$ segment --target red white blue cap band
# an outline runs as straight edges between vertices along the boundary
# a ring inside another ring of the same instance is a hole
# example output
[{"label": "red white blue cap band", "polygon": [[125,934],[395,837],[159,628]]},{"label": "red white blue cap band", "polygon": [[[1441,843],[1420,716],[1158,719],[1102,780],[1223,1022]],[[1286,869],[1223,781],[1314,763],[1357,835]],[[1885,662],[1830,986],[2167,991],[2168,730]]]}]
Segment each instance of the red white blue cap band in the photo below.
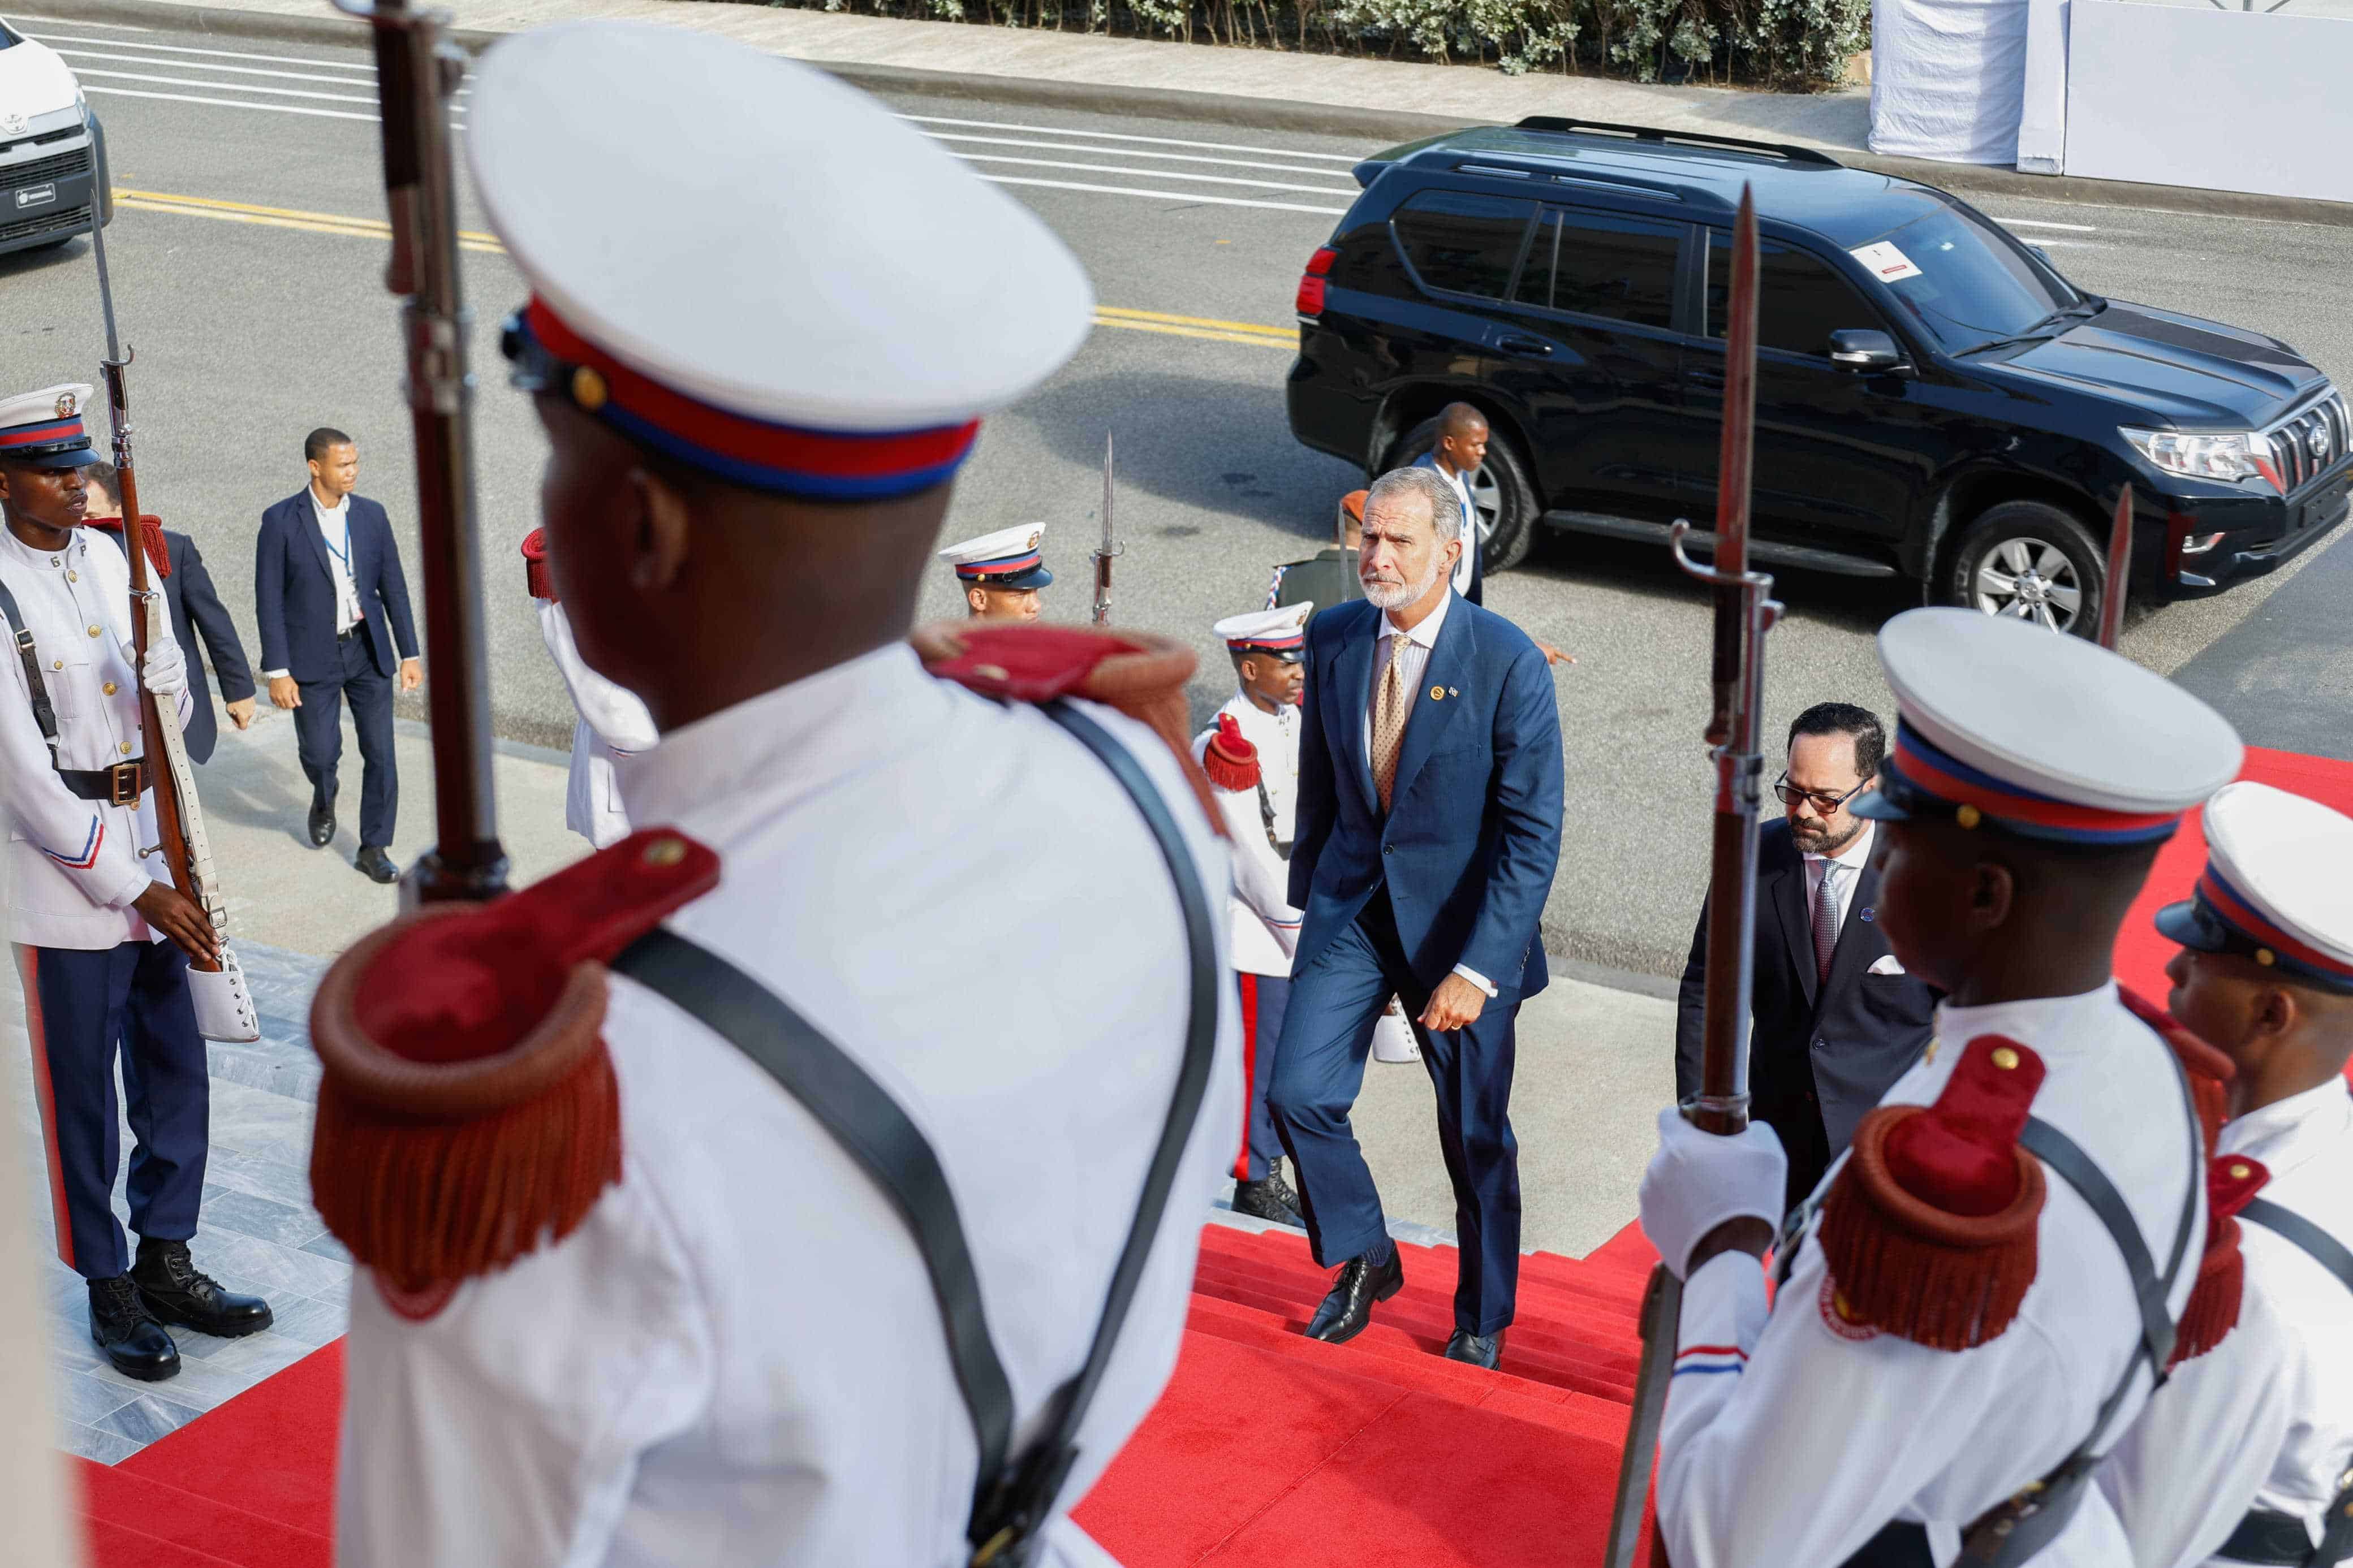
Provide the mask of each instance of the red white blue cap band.
[{"label": "red white blue cap band", "polygon": [[1315,606],[1312,602],[1303,602],[1279,608],[1257,610],[1227,617],[1214,624],[1211,633],[1225,642],[1230,655],[1239,656],[1264,651],[1293,661],[1303,658],[1304,626]]},{"label": "red white blue cap band", "polygon": [[2235,733],[2215,710],[2168,680],[2086,640],[2055,634],[2028,622],[1957,608],[1911,610],[1885,623],[1878,650],[1900,711],[1894,748],[1882,766],[1878,789],[1857,799],[1850,808],[1866,818],[1898,821],[1923,816],[2047,842],[2104,847],[2152,844],[2168,837],[2183,815],[2236,775],[2244,752]]},{"label": "red white blue cap band", "polygon": [[1052,584],[1052,574],[1043,566],[1041,545],[1044,524],[1032,522],[1002,529],[947,546],[938,552],[963,583],[1008,588],[1039,588]]},{"label": "red white blue cap band", "polygon": [[2315,802],[2258,783],[2238,783],[2221,790],[2208,805],[2204,822],[2211,858],[2189,900],[2163,908],[2155,922],[2166,936],[2197,951],[2237,954],[2296,979],[2336,992],[2353,994],[2353,820]]},{"label": "red white blue cap band", "polygon": [[973,447],[980,422],[907,432],[828,432],[764,422],[702,403],[626,366],[574,331],[544,301],[534,297],[510,326],[505,351],[517,365],[517,381],[531,390],[555,392],[630,440],[693,468],[745,488],[828,500],[874,500],[917,493],[948,479]]},{"label": "red white blue cap band", "polygon": [[88,384],[68,384],[0,399],[0,459],[41,468],[58,468],[86,466],[97,460],[83,417],[92,389]]}]

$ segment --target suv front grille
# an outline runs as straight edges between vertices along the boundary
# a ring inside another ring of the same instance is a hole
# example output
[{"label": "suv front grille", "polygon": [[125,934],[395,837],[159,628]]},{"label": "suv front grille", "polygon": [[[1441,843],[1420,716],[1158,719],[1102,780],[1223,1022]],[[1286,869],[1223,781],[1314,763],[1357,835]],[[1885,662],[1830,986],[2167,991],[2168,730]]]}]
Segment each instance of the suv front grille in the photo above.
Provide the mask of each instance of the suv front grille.
[{"label": "suv front grille", "polygon": [[2353,419],[2343,394],[2333,390],[2301,414],[2265,432],[2271,456],[2286,491],[2292,493],[2320,474],[2339,463],[2353,447]]},{"label": "suv front grille", "polygon": [[48,234],[79,232],[90,226],[90,210],[85,206],[59,211],[51,211],[38,216],[0,225],[0,246]]},{"label": "suv front grille", "polygon": [[58,130],[5,143],[0,143],[0,158],[20,149],[64,141],[84,133],[86,127],[80,124],[72,124]]},{"label": "suv front grille", "polygon": [[91,167],[91,153],[88,147],[17,165],[0,164],[0,186],[18,185],[89,173]]}]

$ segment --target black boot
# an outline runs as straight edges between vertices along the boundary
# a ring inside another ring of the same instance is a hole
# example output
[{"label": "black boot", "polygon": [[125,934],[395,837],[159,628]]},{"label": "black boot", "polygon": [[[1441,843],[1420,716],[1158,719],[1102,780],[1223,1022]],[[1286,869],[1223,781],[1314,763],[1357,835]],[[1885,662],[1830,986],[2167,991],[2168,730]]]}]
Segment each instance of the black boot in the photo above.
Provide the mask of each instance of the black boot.
[{"label": "black boot", "polygon": [[175,1344],[145,1303],[129,1274],[88,1280],[91,1338],[121,1373],[142,1381],[161,1381],[176,1375],[182,1364]]},{"label": "black boot", "polygon": [[268,1329],[274,1320],[270,1309],[261,1298],[227,1293],[216,1281],[195,1268],[186,1242],[142,1238],[131,1277],[146,1305],[162,1321],[185,1325],[220,1337],[240,1337]]},{"label": "black boot", "polygon": [[1297,1195],[1283,1180],[1277,1170],[1271,1169],[1267,1176],[1258,1181],[1243,1181],[1237,1184],[1231,1203],[1233,1212],[1303,1229],[1305,1223],[1299,1210]]}]

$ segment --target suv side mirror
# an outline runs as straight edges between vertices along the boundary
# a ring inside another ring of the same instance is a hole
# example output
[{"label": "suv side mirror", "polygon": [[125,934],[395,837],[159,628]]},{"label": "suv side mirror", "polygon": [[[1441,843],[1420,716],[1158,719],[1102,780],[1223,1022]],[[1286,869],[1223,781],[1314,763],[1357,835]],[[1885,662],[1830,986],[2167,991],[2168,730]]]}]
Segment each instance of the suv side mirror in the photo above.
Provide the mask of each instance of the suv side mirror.
[{"label": "suv side mirror", "polygon": [[1842,330],[1831,331],[1829,340],[1831,363],[1845,371],[1857,374],[1886,373],[1906,368],[1906,363],[1891,336],[1883,331],[1870,330]]}]

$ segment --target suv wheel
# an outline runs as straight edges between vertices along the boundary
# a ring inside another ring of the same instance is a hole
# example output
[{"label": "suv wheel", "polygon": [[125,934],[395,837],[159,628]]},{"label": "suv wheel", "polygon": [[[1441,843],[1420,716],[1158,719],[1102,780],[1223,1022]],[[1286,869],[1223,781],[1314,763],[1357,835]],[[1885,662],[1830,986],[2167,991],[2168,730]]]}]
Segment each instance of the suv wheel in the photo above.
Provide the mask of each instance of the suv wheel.
[{"label": "suv wheel", "polygon": [[2096,636],[2105,594],[2103,556],[2084,527],[2066,512],[2046,503],[2022,500],[1997,504],[1963,532],[1952,552],[1947,584],[1947,602],[1989,614],[2031,620],[2056,631],[2088,638]]},{"label": "suv wheel", "polygon": [[[1470,477],[1472,498],[1479,513],[1478,536],[1484,552],[1484,569],[1491,572],[1508,570],[1525,558],[1533,542],[1539,509],[1535,488],[1526,466],[1507,437],[1497,431],[1491,435],[1484,464]],[[1392,448],[1381,471],[1412,465],[1436,447],[1439,425],[1434,417],[1415,426]]]}]

